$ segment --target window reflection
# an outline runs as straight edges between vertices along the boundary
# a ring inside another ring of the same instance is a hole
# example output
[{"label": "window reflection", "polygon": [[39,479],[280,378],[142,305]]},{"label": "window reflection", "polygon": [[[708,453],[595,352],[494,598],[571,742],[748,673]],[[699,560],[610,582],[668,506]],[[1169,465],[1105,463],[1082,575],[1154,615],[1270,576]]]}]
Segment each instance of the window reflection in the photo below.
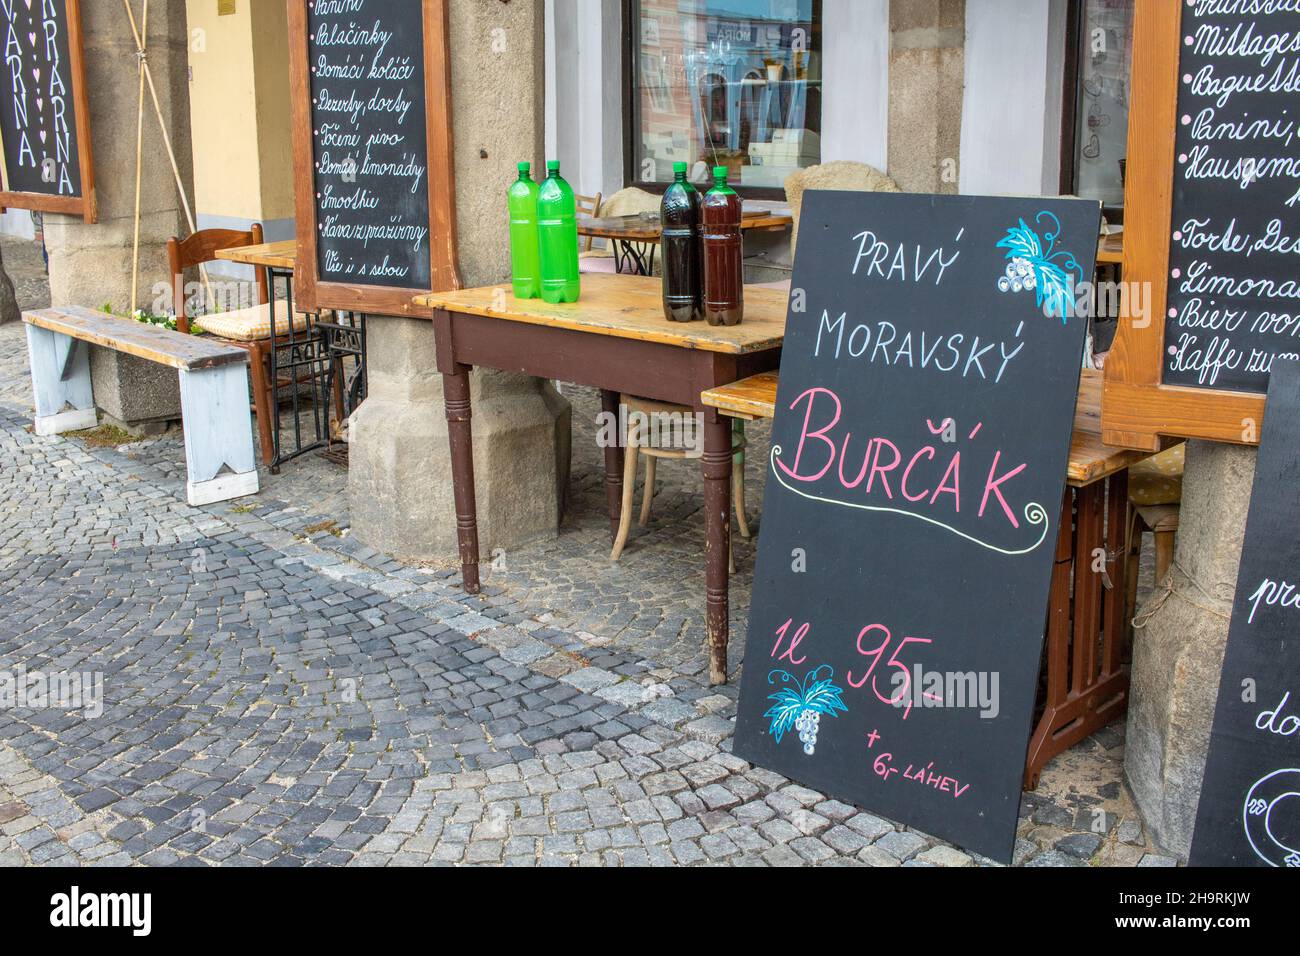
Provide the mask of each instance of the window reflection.
[{"label": "window reflection", "polygon": [[642,182],[669,182],[674,161],[687,161],[693,178],[702,181],[711,165],[729,166],[732,181],[742,186],[780,187],[791,171],[820,161],[821,97],[820,0],[635,0],[632,4],[635,60],[632,129],[633,178]]}]

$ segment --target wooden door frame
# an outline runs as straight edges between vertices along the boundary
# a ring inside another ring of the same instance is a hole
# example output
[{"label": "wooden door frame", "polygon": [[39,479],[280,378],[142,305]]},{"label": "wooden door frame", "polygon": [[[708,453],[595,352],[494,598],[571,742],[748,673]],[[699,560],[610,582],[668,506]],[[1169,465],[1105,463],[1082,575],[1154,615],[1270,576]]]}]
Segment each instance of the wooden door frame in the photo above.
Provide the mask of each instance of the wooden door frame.
[{"label": "wooden door frame", "polygon": [[[1136,3],[1134,14],[1132,89],[1129,117],[1124,260],[1125,294],[1116,338],[1106,360],[1102,408],[1102,433],[1105,443],[1153,451],[1163,446],[1162,437],[1200,438],[1239,444],[1258,444],[1264,418],[1265,394],[1167,385],[1162,380],[1165,343],[1177,119],[1182,3]],[[1149,317],[1135,322],[1130,313],[1127,292],[1135,282],[1149,286]]]}]

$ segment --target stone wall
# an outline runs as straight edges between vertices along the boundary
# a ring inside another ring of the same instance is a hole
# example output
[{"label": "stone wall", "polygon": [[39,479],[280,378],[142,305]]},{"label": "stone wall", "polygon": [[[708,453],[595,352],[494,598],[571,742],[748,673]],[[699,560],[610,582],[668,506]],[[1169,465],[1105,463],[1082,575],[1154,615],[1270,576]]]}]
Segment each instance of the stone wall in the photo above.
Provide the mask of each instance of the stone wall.
[{"label": "stone wall", "polygon": [[[135,46],[126,12],[119,2],[82,3],[86,77],[92,135],[98,222],[86,225],[80,217],[45,214],[44,221],[52,305],[108,306],[120,311],[129,310],[135,195],[135,153],[138,92]],[[166,238],[189,232],[151,101],[146,89],[141,203],[139,291],[136,306],[152,306],[155,283],[167,284]],[[192,193],[186,50],[187,34],[184,0],[150,0],[147,55],[162,111],[187,191]],[[179,390],[175,371],[95,347],[91,353],[96,404],[113,419],[126,422],[179,418]]]},{"label": "stone wall", "polygon": [[[124,310],[129,306],[134,212],[137,81],[135,47],[126,13],[120,2],[81,4],[99,222],[87,225],[78,217],[45,215],[45,237],[49,258],[52,303],[97,306],[107,303]],[[148,62],[187,191],[192,194],[192,161],[189,130],[185,6],[183,0],[151,0],[147,40]],[[188,232],[170,165],[146,89],[141,207],[141,306],[151,303],[153,282],[167,282],[166,238]]]},{"label": "stone wall", "polygon": [[959,157],[963,98],[966,0],[892,0],[890,7],[890,31],[888,173],[905,192],[957,193],[957,162]]},{"label": "stone wall", "polygon": [[1255,449],[1193,440],[1188,445],[1174,568],[1171,572],[1176,593],[1162,598],[1164,588],[1156,587],[1157,609],[1139,609],[1139,619],[1151,615],[1144,626],[1135,630],[1125,758],[1125,774],[1147,824],[1159,844],[1185,858],[1189,850],[1206,758],[1254,474]]}]

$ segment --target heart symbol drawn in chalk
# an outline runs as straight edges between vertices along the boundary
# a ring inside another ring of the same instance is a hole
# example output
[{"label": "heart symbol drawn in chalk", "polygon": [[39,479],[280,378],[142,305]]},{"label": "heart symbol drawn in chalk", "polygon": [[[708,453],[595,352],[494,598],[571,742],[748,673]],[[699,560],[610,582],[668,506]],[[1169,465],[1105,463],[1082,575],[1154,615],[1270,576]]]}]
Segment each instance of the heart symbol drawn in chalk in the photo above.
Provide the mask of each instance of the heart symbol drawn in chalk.
[{"label": "heart symbol drawn in chalk", "polygon": [[35,45],[36,34],[34,31],[28,33],[29,40],[29,44],[34,47]]},{"label": "heart symbol drawn in chalk", "polygon": [[35,79],[38,84],[40,82],[40,78],[41,70],[38,68],[34,68],[32,72]]},{"label": "heart symbol drawn in chalk", "polygon": [[45,130],[40,130],[40,138],[42,143],[46,143],[47,133]]},{"label": "heart symbol drawn in chalk", "polygon": [[43,111],[43,98],[38,97],[36,101],[38,106],[38,111]]}]

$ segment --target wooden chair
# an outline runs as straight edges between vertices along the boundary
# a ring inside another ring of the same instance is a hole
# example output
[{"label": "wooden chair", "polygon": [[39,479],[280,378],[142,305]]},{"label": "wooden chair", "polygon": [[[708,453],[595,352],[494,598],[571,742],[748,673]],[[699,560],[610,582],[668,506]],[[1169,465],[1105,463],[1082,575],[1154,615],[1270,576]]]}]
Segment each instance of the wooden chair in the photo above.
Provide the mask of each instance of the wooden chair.
[{"label": "wooden chair", "polygon": [[[627,408],[627,434],[625,438],[623,492],[619,525],[610,559],[618,561],[626,545],[631,525],[635,481],[639,456],[646,460],[643,497],[637,526],[646,527],[650,518],[658,459],[698,459],[702,454],[702,434],[696,430],[694,444],[686,442],[686,422],[694,423],[694,410],[686,406],[623,395],[620,403]],[[742,420],[733,422],[733,461],[732,484],[733,508],[742,537],[748,539],[751,535],[745,512],[744,479],[744,460],[745,438]]]},{"label": "wooden chair", "polygon": [[[251,388],[253,394],[252,409],[256,416],[263,464],[270,465],[275,459],[272,416],[278,414],[271,377],[271,318],[274,307],[276,337],[307,329],[311,318],[301,313],[295,314],[291,325],[286,301],[280,300],[271,306],[265,270],[256,269],[257,305],[194,317],[214,339],[249,351]],[[166,245],[173,281],[173,303],[178,331],[188,333],[192,328],[186,305],[184,271],[214,260],[217,250],[264,243],[263,232],[260,223],[253,223],[249,231],[214,229],[199,230],[183,240],[172,236]]]},{"label": "wooden chair", "polygon": [[[575,194],[576,213],[579,218],[597,218],[600,214],[602,195],[600,191],[593,196],[586,196],[579,194]],[[580,255],[592,252],[594,236],[579,236]]]}]

